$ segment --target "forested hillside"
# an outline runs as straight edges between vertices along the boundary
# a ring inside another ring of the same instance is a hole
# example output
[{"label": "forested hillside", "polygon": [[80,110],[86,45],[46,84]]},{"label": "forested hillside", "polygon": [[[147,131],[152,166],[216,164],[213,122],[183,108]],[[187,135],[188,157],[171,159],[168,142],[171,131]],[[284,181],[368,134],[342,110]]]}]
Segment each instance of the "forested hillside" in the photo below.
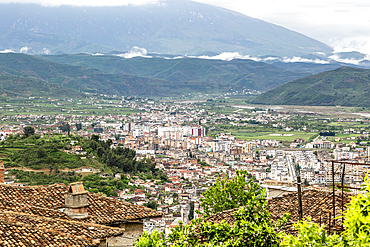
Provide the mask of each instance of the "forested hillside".
[{"label": "forested hillside", "polygon": [[370,70],[347,67],[342,67],[334,70],[321,73],[293,81],[278,87],[257,97],[253,101],[253,103],[264,104],[287,105],[330,105],[353,106],[357,106],[366,107],[370,106],[370,100],[368,96],[370,92]]}]

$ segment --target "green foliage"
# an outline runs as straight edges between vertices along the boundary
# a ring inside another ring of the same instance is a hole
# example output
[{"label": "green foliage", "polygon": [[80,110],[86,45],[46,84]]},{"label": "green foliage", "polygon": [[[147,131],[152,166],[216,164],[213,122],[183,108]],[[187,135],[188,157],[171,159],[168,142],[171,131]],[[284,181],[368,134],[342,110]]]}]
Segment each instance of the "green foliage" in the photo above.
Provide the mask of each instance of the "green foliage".
[{"label": "green foliage", "polygon": [[344,215],[345,220],[344,224],[346,228],[343,236],[350,246],[364,246],[370,244],[370,197],[368,196],[370,191],[370,180],[367,173],[365,180],[366,185],[363,191],[365,194],[361,193],[355,197],[352,197],[351,201],[347,210]]},{"label": "green foliage", "polygon": [[61,151],[61,150],[67,146],[69,139],[58,135],[54,136],[37,139],[38,135],[32,135],[25,139],[20,136],[15,136],[11,138],[8,138],[0,148],[0,154],[7,155],[8,159],[4,164],[8,167],[14,167],[18,166],[27,167],[34,169],[51,169],[55,172],[59,169],[69,168],[72,169],[88,165],[90,165],[90,161],[87,159],[82,161],[79,156]]},{"label": "green foliage", "polygon": [[265,194],[264,189],[261,188],[259,184],[247,179],[248,174],[244,171],[237,171],[237,176],[229,180],[225,174],[218,178],[213,186],[212,186],[202,195],[205,197],[200,199],[201,203],[200,204],[203,209],[203,216],[207,217],[218,212],[235,208],[242,206],[246,206],[251,198],[256,196],[258,200],[265,200],[264,196]]},{"label": "green foliage", "polygon": [[77,131],[81,130],[82,128],[82,124],[80,123],[76,123],[76,127]]},{"label": "green foliage", "polygon": [[293,226],[298,232],[297,236],[287,234],[283,234],[281,238],[281,246],[307,247],[336,246],[340,241],[340,236],[336,234],[329,235],[324,228],[324,225],[320,227],[319,225],[310,221],[305,221],[299,222],[293,225]]},{"label": "green foliage", "polygon": [[70,130],[70,126],[69,123],[66,123],[60,126],[59,127],[60,130],[64,132],[68,132],[69,134]]},{"label": "green foliage", "polygon": [[97,193],[99,192],[105,194],[106,196],[110,196],[115,195],[116,191],[126,189],[130,189],[134,190],[138,188],[137,187],[128,185],[129,180],[123,176],[122,179],[113,179],[109,178],[107,179],[103,178],[96,174],[91,174],[86,176],[82,179],[83,181],[84,187],[91,192]]},{"label": "green foliage", "polygon": [[194,218],[194,203],[192,200],[190,203],[190,208],[188,218],[188,220],[193,220]]},{"label": "green foliage", "polygon": [[27,126],[28,127],[24,127],[23,129],[25,137],[28,138],[30,136],[35,134],[35,129],[33,127]]},{"label": "green foliage", "polygon": [[153,200],[145,204],[145,206],[152,209],[157,210],[158,205],[157,201]]},{"label": "green foliage", "polygon": [[138,161],[136,159],[136,152],[128,148],[124,148],[118,147],[113,149],[110,147],[113,141],[109,140],[107,142],[99,140],[99,136],[93,135],[89,141],[87,138],[83,144],[84,150],[91,149],[98,158],[100,162],[106,164],[112,171],[117,172],[121,172],[128,173],[137,174],[143,178],[147,178],[147,176],[153,176],[167,182],[167,176],[160,170],[155,168],[155,164],[149,159],[145,159]]},{"label": "green foliage", "polygon": [[149,234],[146,232],[143,233],[140,239],[135,245],[137,247],[164,247],[168,246],[165,244],[165,237],[163,232],[161,233],[157,232],[159,231],[155,231],[151,234]]},{"label": "green foliage", "polygon": [[59,172],[55,174],[49,175],[46,174],[42,172],[27,172],[20,170],[12,170],[8,173],[11,175],[16,175],[16,179],[18,179],[20,183],[26,183],[30,185],[45,185],[57,183],[63,183],[67,184],[79,181],[81,177],[80,175],[76,175],[75,172]]},{"label": "green foliage", "polygon": [[148,246],[163,246],[184,247],[191,246],[195,247],[208,246],[231,246],[235,247],[250,246],[277,246],[279,242],[279,235],[277,231],[287,220],[287,215],[278,225],[274,225],[270,219],[270,215],[267,209],[267,200],[261,201],[256,197],[252,197],[248,206],[239,208],[234,214],[235,222],[232,226],[224,221],[215,224],[201,218],[192,220],[190,224],[184,226],[182,223],[174,228],[168,236],[168,241],[160,237],[159,233],[155,232],[151,235],[145,234],[140,238],[135,246],[146,246],[144,244],[148,243],[153,244]]}]

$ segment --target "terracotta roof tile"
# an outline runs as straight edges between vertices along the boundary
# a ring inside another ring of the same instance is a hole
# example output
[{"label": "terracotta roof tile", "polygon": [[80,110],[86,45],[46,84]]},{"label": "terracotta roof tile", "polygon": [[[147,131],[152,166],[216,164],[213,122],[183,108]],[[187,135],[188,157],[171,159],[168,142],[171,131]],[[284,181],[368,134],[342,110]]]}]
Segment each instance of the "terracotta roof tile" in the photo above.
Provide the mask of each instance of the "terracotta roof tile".
[{"label": "terracotta roof tile", "polygon": [[[109,227],[108,225],[122,222],[135,221],[139,221],[145,218],[157,217],[163,214],[145,207],[141,207],[92,193],[85,192],[82,184],[77,183],[69,187],[63,184],[58,184],[50,186],[26,187],[22,187],[0,184],[0,246],[74,246],[78,247],[87,246],[94,246],[100,243],[93,239],[103,239],[112,236],[117,236],[123,234],[123,229]],[[88,218],[71,220],[63,211],[65,206],[65,195],[69,190],[79,193],[87,193],[88,206]]]}]

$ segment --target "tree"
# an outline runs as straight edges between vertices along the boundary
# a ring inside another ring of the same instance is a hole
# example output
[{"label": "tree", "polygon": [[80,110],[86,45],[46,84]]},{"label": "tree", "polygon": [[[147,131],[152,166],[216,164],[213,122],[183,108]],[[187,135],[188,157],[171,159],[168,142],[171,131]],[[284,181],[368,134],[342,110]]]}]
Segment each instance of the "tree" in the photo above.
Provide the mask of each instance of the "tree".
[{"label": "tree", "polygon": [[192,200],[190,203],[190,210],[189,211],[188,220],[193,220],[194,216],[194,203]]},{"label": "tree", "polygon": [[100,138],[99,135],[93,135],[95,134],[91,135],[91,140],[95,140],[93,141],[98,142]]},{"label": "tree", "polygon": [[65,123],[67,124],[64,124],[60,126],[59,125],[59,129],[63,131],[64,132],[68,132],[68,136],[70,131],[70,127],[69,123]]},{"label": "tree", "polygon": [[81,130],[82,128],[82,124],[80,123],[76,123],[76,127],[77,131]]},{"label": "tree", "polygon": [[30,136],[35,134],[35,129],[32,127],[28,126],[23,129],[25,137],[28,138]]},{"label": "tree", "polygon": [[212,186],[202,195],[205,197],[200,199],[201,203],[200,204],[203,209],[203,213],[198,211],[196,212],[201,214],[206,217],[221,211],[237,208],[241,206],[246,206],[251,198],[256,197],[263,199],[265,194],[264,189],[261,188],[259,184],[247,179],[248,175],[246,171],[237,171],[236,177],[229,180],[225,174],[218,178],[213,186]]},{"label": "tree", "polygon": [[157,201],[153,200],[152,200],[145,204],[146,207],[156,210],[158,206],[158,205]]}]

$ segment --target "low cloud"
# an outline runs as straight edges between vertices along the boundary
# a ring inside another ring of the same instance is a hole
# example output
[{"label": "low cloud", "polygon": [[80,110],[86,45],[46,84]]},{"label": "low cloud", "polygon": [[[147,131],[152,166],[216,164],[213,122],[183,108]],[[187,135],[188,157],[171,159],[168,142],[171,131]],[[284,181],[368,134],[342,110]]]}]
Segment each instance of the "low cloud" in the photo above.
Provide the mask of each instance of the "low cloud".
[{"label": "low cloud", "polygon": [[189,56],[191,57],[201,59],[210,59],[219,60],[230,61],[234,59],[242,59],[251,60],[259,62],[264,62],[279,61],[287,63],[303,62],[308,63],[327,64],[330,62],[320,59],[310,59],[299,57],[292,57],[290,58],[286,57],[282,58],[274,57],[266,57],[262,58],[254,56],[246,55],[241,55],[240,53],[236,52],[225,52],[215,56]]},{"label": "low cloud", "polygon": [[[331,44],[334,48],[334,54],[330,58],[336,61],[353,64],[358,64],[363,61],[366,60],[370,60],[370,37],[368,36],[362,36],[360,37],[353,37],[340,40],[332,41],[332,44]],[[366,56],[362,59],[350,59],[346,58],[346,59],[341,58],[339,54],[337,53],[346,52],[355,52],[353,51],[359,52],[365,55]]]},{"label": "low cloud", "polygon": [[2,51],[0,51],[0,53],[14,53],[16,52],[10,49],[6,49]]},{"label": "low cloud", "polygon": [[366,59],[362,59],[358,60],[353,58],[344,58],[346,59],[341,58],[338,54],[335,54],[329,57],[329,58],[335,61],[343,63],[357,65],[363,61],[364,60]]},{"label": "low cloud", "polygon": [[25,46],[27,47],[22,47],[19,52],[22,53],[26,53],[32,48]]},{"label": "low cloud", "polygon": [[129,52],[122,54],[117,55],[117,56],[122,57],[127,59],[137,57],[142,57],[151,58],[151,56],[147,56],[147,50],[144,48],[142,48],[135,46]]},{"label": "low cloud", "polygon": [[48,55],[52,52],[47,48],[43,48],[43,52],[42,53],[46,55]]},{"label": "low cloud", "polygon": [[331,62],[319,59],[309,59],[300,57],[296,57],[288,58],[286,57],[282,59],[283,62],[288,63],[294,63],[299,62],[308,63],[325,64],[327,64]]},{"label": "low cloud", "polygon": [[247,55],[242,55],[238,52],[224,52],[220,54],[215,56],[205,56],[207,55],[199,56],[188,56],[192,58],[204,59],[221,60],[226,61],[230,61],[234,59],[245,59],[257,61],[261,61],[264,60],[260,58]]}]

